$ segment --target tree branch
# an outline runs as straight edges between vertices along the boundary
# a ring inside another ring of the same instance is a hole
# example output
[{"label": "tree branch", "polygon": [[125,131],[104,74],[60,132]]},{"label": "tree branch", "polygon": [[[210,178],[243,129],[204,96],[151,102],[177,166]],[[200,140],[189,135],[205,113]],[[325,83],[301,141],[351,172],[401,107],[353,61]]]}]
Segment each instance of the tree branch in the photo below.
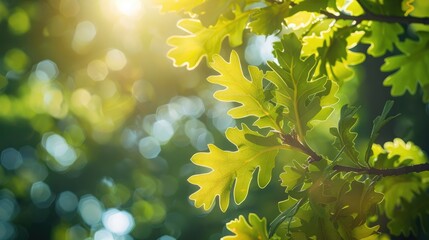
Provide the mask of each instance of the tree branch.
[{"label": "tree branch", "polygon": [[343,13],[339,13],[339,15],[334,14],[324,10],[322,10],[319,12],[330,18],[338,20],[342,19],[343,20],[353,20],[358,22],[359,23],[365,20],[382,22],[393,23],[400,23],[407,24],[418,23],[425,24],[429,25],[429,17],[415,17],[409,16],[411,17],[399,16],[393,16],[379,15],[368,12],[364,14],[357,16],[355,16],[347,15]]},{"label": "tree branch", "polygon": [[294,131],[290,134],[280,134],[281,138],[283,143],[296,148],[297,149],[298,149],[305,154],[307,154],[309,157],[308,161],[309,163],[317,161],[319,161],[323,158],[320,156],[311,149],[308,145],[304,144],[299,141],[297,136],[295,132]]},{"label": "tree branch", "polygon": [[345,166],[337,165],[333,166],[333,170],[343,172],[353,172],[362,174],[366,174],[384,176],[394,176],[407,174],[412,173],[417,173],[425,171],[429,171],[429,163],[423,163],[425,164],[421,164],[410,166],[401,167],[393,169],[387,169],[365,168],[358,168]]}]

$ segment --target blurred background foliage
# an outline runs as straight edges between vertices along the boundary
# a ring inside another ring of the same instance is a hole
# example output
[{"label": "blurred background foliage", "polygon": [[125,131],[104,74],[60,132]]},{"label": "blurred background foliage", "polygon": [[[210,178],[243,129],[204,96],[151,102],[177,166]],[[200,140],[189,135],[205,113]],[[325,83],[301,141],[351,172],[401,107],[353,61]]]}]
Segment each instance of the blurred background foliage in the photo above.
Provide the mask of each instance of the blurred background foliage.
[{"label": "blurred background foliage", "polygon": [[[232,148],[223,135],[224,129],[237,124],[225,114],[230,105],[214,101],[212,94],[215,89],[203,80],[212,72],[203,65],[193,71],[173,67],[166,55],[169,48],[166,44],[166,38],[180,31],[174,26],[180,15],[160,14],[159,8],[147,0],[44,0],[36,1],[0,0],[0,239],[62,239],[71,240],[92,239],[97,240],[124,239],[218,239],[226,233],[225,223],[239,215],[251,212],[261,213],[269,218],[277,214],[273,205],[286,194],[276,183],[249,197],[244,204],[225,214],[216,209],[209,213],[194,208],[188,197],[195,189],[185,181],[197,169],[188,161],[194,152],[207,150],[207,144],[215,142],[223,148]],[[383,75],[378,70],[383,60],[368,57],[367,63],[357,67],[358,73],[354,79],[345,83],[341,90],[342,102],[362,105],[359,131],[369,135],[372,118],[379,113],[385,101],[390,98],[389,89],[382,87]],[[429,107],[420,102],[421,96],[405,95],[398,100],[394,112],[403,114],[385,128],[379,143],[401,137],[406,141],[411,140],[428,153]],[[245,46],[238,50],[249,64],[262,65],[271,57],[271,42],[277,39],[273,36],[266,38],[247,34]],[[315,139],[316,148],[332,147],[332,143],[324,139]],[[336,122],[336,113],[325,124],[326,130]]]}]

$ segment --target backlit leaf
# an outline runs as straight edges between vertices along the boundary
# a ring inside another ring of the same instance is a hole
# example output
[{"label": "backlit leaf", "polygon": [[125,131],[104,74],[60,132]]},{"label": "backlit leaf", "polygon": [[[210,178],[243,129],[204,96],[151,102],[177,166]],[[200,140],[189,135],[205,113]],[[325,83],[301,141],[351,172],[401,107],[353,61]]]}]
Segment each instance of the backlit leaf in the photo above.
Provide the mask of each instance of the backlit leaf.
[{"label": "backlit leaf", "polygon": [[[424,221],[429,214],[427,206],[427,198],[425,193],[429,186],[427,182],[429,175],[426,171],[421,173],[414,173],[396,176],[384,177],[376,183],[376,190],[384,194],[385,198],[380,207],[389,219],[388,226],[392,233],[395,235],[403,234],[408,237],[412,232],[417,237],[419,228],[416,220]],[[428,163],[428,158],[420,148],[411,142],[406,143],[401,139],[397,138],[392,142],[386,142],[383,149],[380,145],[374,144],[372,149],[375,156],[373,161],[375,166],[381,168],[395,168],[424,163]]]},{"label": "backlit leaf", "polygon": [[[315,77],[314,73],[316,65],[316,60],[313,55],[304,59],[300,58],[302,46],[300,42],[294,34],[284,36],[281,42],[275,44],[275,53],[278,63],[267,62],[273,72],[268,72],[266,78],[276,85],[277,88],[275,93],[276,102],[286,108],[285,117],[293,126],[299,137],[303,140],[307,131],[311,128],[310,121],[315,120],[315,118],[321,112],[322,108],[331,108],[332,103],[322,106],[321,103],[324,97],[331,97],[335,94],[335,90],[332,84],[330,84],[325,76]],[[325,120],[330,114],[326,114],[320,117],[316,120]]]},{"label": "backlit leaf", "polygon": [[242,215],[226,224],[227,229],[231,231],[235,235],[231,236],[226,236],[220,239],[223,240],[269,240],[268,235],[266,227],[267,223],[265,218],[259,218],[255,213],[250,213],[248,217],[248,223]]},{"label": "backlit leaf", "polygon": [[403,54],[386,58],[384,63],[381,68],[381,70],[386,72],[391,71],[396,71],[385,79],[383,83],[386,86],[392,86],[391,92],[392,96],[401,96],[407,91],[414,95],[419,84],[423,92],[423,102],[429,102],[429,74],[428,70],[429,56],[429,35],[419,34],[420,38],[418,42],[407,39],[403,42],[397,43],[397,46]]},{"label": "backlit leaf", "polygon": [[286,187],[286,191],[289,191],[295,188],[300,183],[302,183],[305,177],[306,169],[294,161],[292,166],[285,166],[284,168],[284,172],[280,174],[281,186]]},{"label": "backlit leaf", "polygon": [[275,164],[275,158],[280,148],[284,147],[278,141],[277,134],[270,134],[266,136],[261,135],[251,130],[243,124],[242,129],[234,128],[229,128],[226,132],[226,137],[237,147],[237,151],[224,151],[211,144],[209,146],[209,152],[203,152],[195,154],[191,159],[194,164],[211,169],[211,172],[191,176],[188,180],[190,183],[201,187],[189,197],[194,201],[196,207],[202,207],[206,210],[210,209],[214,203],[215,198],[219,196],[219,204],[222,211],[224,211],[228,208],[231,190],[233,192],[234,200],[238,204],[244,201],[247,196],[254,171],[258,168],[257,180],[259,188],[264,188],[271,180],[271,172]]},{"label": "backlit leaf", "polygon": [[403,29],[401,25],[397,23],[387,23],[372,21],[374,22],[370,22],[370,29],[367,36],[365,36],[362,40],[363,43],[370,44],[370,46],[367,51],[367,53],[375,57],[379,57],[384,55],[388,51],[393,51],[395,43],[399,42],[399,35],[403,33]]},{"label": "backlit leaf", "polygon": [[220,101],[229,102],[236,102],[242,104],[227,111],[229,115],[234,118],[243,118],[249,116],[254,116],[260,118],[255,124],[261,128],[269,127],[277,131],[281,131],[280,118],[278,107],[276,107],[266,99],[263,83],[264,73],[255,66],[249,66],[248,70],[250,75],[251,80],[247,79],[243,74],[238,54],[234,51],[231,52],[229,63],[217,54],[209,65],[221,75],[211,76],[206,80],[212,83],[226,87],[225,89],[215,92],[214,97]]},{"label": "backlit leaf", "polygon": [[167,54],[169,58],[173,59],[175,66],[186,66],[189,70],[195,68],[201,61],[203,57],[207,57],[210,62],[214,54],[219,54],[223,40],[228,36],[230,46],[235,47],[241,45],[243,41],[242,39],[243,31],[246,26],[249,15],[249,12],[235,12],[235,19],[231,20],[224,18],[220,18],[216,25],[205,28],[198,19],[184,19],[178,22],[178,27],[187,32],[189,35],[173,36],[168,39],[167,43],[173,47]]}]

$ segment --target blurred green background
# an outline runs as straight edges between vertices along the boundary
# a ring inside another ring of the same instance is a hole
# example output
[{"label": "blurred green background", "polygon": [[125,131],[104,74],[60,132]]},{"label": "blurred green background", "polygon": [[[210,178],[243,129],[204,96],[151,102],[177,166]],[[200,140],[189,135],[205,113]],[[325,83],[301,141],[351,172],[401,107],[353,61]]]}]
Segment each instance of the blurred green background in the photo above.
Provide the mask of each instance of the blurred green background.
[{"label": "blurred green background", "polygon": [[[181,33],[174,25],[181,16],[161,13],[149,0],[45,0],[34,1],[0,0],[0,239],[59,239],[73,240],[92,239],[97,240],[124,239],[217,239],[226,234],[225,223],[241,214],[255,212],[272,220],[277,213],[276,202],[286,196],[276,180],[265,189],[251,192],[245,203],[223,214],[217,207],[208,214],[194,207],[187,197],[196,189],[185,181],[190,175],[202,171],[191,164],[189,159],[196,151],[206,151],[208,143],[214,143],[223,148],[233,148],[222,135],[225,129],[237,123],[225,114],[231,105],[215,101],[211,95],[217,87],[208,85],[205,79],[212,71],[202,66],[193,71],[173,67],[166,55],[169,48],[164,42],[170,35]],[[361,105],[359,132],[369,135],[372,120],[381,110],[385,101],[390,98],[389,89],[382,86],[383,75],[378,71],[383,59],[368,59],[366,63],[358,67],[357,78],[345,83],[342,89],[342,103]],[[407,95],[398,99],[394,112],[403,114],[386,127],[379,139],[380,144],[398,137],[413,141],[428,153],[429,107],[420,102],[421,97]],[[247,35],[246,43],[239,51],[249,63],[259,65],[271,57],[270,44],[275,38],[264,38]],[[314,139],[319,148],[332,147],[331,139]],[[326,126],[335,124],[335,113]],[[359,45],[357,50],[364,51]]]}]

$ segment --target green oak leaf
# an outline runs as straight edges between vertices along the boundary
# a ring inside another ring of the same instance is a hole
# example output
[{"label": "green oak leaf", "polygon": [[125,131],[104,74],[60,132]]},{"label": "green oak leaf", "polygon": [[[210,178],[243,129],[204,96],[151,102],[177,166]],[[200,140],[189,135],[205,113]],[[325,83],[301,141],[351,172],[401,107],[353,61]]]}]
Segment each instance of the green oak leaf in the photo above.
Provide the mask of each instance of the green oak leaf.
[{"label": "green oak leaf", "polygon": [[[284,36],[280,43],[275,43],[275,53],[278,63],[272,62],[268,62],[269,67],[274,71],[267,72],[266,78],[274,84],[277,88],[275,92],[275,101],[286,108],[284,115],[287,121],[292,124],[300,139],[303,140],[307,131],[311,128],[310,120],[324,120],[328,117],[332,110],[332,98],[335,94],[336,88],[330,83],[325,76],[314,77],[314,73],[317,62],[314,55],[301,60],[301,53],[302,45],[295,35],[293,34]],[[322,99],[326,97],[330,98],[331,100],[325,103],[328,105],[322,105]],[[320,114],[323,108],[326,108],[323,115]]]},{"label": "green oak leaf", "polygon": [[256,34],[263,35],[269,35],[281,30],[284,19],[288,14],[289,6],[288,2],[280,4],[270,4],[272,5],[257,10],[250,16],[250,20],[249,27],[252,32]]},{"label": "green oak leaf", "polygon": [[366,36],[363,37],[361,42],[363,43],[370,44],[369,49],[368,47],[367,53],[375,57],[379,57],[384,55],[388,51],[393,51],[394,47],[394,44],[400,41],[398,36],[404,32],[404,31],[401,25],[397,23],[388,23],[372,21],[369,24],[369,30]]},{"label": "green oak leaf", "polygon": [[209,144],[209,152],[201,152],[194,155],[191,160],[194,164],[211,169],[209,172],[191,176],[188,180],[191,184],[201,187],[189,197],[194,201],[196,207],[202,207],[206,210],[210,209],[214,203],[215,199],[218,195],[220,208],[224,212],[228,207],[230,198],[230,194],[233,190],[234,201],[238,204],[242,203],[247,196],[254,171],[258,168],[257,182],[259,187],[263,188],[270,182],[271,178],[272,170],[275,164],[275,159],[280,148],[286,147],[280,144],[278,139],[277,134],[271,133],[265,136],[251,130],[247,126],[243,124],[241,129],[236,127],[227,129],[226,133],[226,137],[237,147],[237,151],[225,151],[218,148],[215,145]]},{"label": "green oak leaf", "polygon": [[[395,176],[384,177],[376,183],[376,190],[384,194],[385,195],[385,199],[381,206],[383,210],[389,218],[393,218],[396,210],[405,202],[413,202],[415,195],[425,191],[429,186],[427,183],[423,184],[424,180],[429,178],[429,175],[426,171],[422,173],[417,173]],[[395,168],[418,164],[427,163],[428,159],[422,150],[417,146],[411,142],[406,143],[401,139],[397,138],[392,142],[386,142],[383,149],[380,145],[374,144],[372,150],[374,153],[373,165],[382,168]]]},{"label": "green oak leaf", "polygon": [[398,115],[387,117],[388,114],[393,106],[393,101],[387,101],[384,107],[381,115],[376,117],[373,122],[373,126],[365,154],[365,159],[363,160],[368,163],[370,159],[372,146],[378,136],[380,131],[382,127],[394,118],[398,116]]},{"label": "green oak leaf", "polygon": [[[364,33],[363,31],[349,32],[353,29],[346,27],[332,28],[332,35],[324,41],[322,46],[317,49],[318,55],[322,60],[320,63],[319,74],[324,74],[340,83],[350,79],[355,75],[354,70],[350,67],[362,63],[365,59],[365,54],[360,53],[349,50],[352,48],[359,42]],[[307,44],[312,44],[310,38],[306,39]]]},{"label": "green oak leaf", "polygon": [[383,83],[386,86],[392,86],[391,92],[392,96],[401,96],[407,91],[414,95],[419,84],[423,91],[423,102],[429,102],[429,74],[428,70],[429,56],[429,34],[419,34],[419,41],[415,41],[407,39],[403,42],[397,43],[397,46],[403,54],[386,58],[384,63],[381,68],[382,71],[386,72],[398,70],[386,78]]},{"label": "green oak leaf", "polygon": [[387,226],[392,234],[398,236],[402,235],[408,237],[412,234],[416,237],[423,236],[423,233],[427,233],[425,235],[429,232],[429,222],[428,218],[429,214],[429,194],[425,193],[417,195],[412,202],[402,202],[400,208],[395,209],[393,218],[388,222]]},{"label": "green oak leaf", "polygon": [[359,153],[355,147],[355,140],[357,136],[357,133],[352,131],[352,129],[357,122],[357,118],[355,115],[358,109],[359,108],[353,107],[349,107],[348,105],[344,105],[341,109],[340,118],[337,128],[331,128],[330,133],[336,137],[334,144],[336,148],[340,150],[344,148],[344,152],[348,160],[350,160],[352,164],[356,165],[360,165],[359,160]]},{"label": "green oak leaf", "polygon": [[267,222],[265,218],[259,218],[255,213],[250,213],[248,217],[248,223],[242,215],[226,224],[227,229],[235,234],[232,236],[226,236],[221,238],[221,240],[267,240],[269,239],[267,231]]},{"label": "green oak leaf", "polygon": [[369,182],[352,181],[350,184],[349,190],[338,196],[337,206],[341,206],[336,210],[336,215],[343,216],[353,216],[354,219],[359,225],[365,222],[368,216],[375,213],[375,209],[376,205],[380,203],[383,199],[383,194],[376,192],[373,184],[369,184]]},{"label": "green oak leaf", "polygon": [[210,66],[221,75],[211,76],[206,80],[212,83],[227,87],[214,93],[214,97],[220,101],[229,102],[236,102],[242,104],[227,111],[229,115],[234,118],[243,118],[249,116],[254,116],[259,118],[254,124],[261,128],[269,127],[280,132],[281,130],[279,107],[276,107],[266,99],[263,83],[264,73],[255,66],[249,66],[248,69],[251,80],[247,79],[243,74],[240,61],[239,56],[235,51],[232,51],[228,62],[218,55],[214,56]]},{"label": "green oak leaf", "polygon": [[212,57],[220,52],[221,46],[224,39],[228,36],[230,46],[235,47],[242,44],[243,31],[246,26],[250,12],[240,12],[236,11],[234,20],[231,20],[221,17],[215,26],[204,27],[198,19],[184,19],[178,22],[178,27],[187,32],[189,35],[173,36],[168,39],[167,43],[173,47],[167,54],[169,58],[173,59],[174,65],[178,67],[185,66],[190,70],[195,68],[201,61],[203,57],[207,57],[210,62]]},{"label": "green oak leaf", "polygon": [[294,160],[293,165],[294,166],[285,166],[284,168],[284,172],[280,174],[281,186],[286,187],[286,191],[289,191],[300,185],[304,181],[307,170]]}]

